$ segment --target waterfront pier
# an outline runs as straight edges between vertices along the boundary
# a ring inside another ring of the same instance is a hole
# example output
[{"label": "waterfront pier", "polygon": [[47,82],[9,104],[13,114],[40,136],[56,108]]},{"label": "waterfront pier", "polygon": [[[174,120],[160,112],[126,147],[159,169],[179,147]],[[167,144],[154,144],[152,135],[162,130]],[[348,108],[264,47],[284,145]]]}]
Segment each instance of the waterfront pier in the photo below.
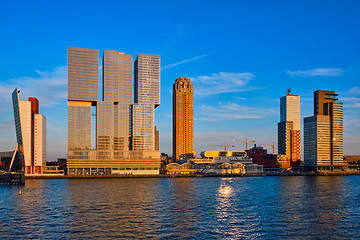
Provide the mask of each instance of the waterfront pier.
[{"label": "waterfront pier", "polygon": [[25,183],[25,177],[23,173],[1,173],[0,176],[0,185],[24,185]]}]

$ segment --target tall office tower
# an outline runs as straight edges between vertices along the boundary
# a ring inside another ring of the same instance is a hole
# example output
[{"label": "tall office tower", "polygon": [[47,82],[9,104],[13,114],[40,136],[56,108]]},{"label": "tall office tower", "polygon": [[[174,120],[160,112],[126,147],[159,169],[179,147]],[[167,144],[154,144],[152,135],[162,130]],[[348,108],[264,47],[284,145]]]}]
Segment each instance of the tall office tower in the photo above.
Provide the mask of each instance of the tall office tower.
[{"label": "tall office tower", "polygon": [[29,97],[27,101],[19,99],[19,91],[16,87],[12,94],[16,132],[18,148],[21,153],[20,156],[22,163],[21,165],[25,167],[25,174],[39,174],[43,172],[43,169],[46,165],[46,118],[41,114],[39,114],[39,101],[33,97]]},{"label": "tall office tower", "polygon": [[330,120],[329,116],[319,115],[304,118],[304,155],[305,165],[314,165],[312,166],[321,165],[328,165],[330,158]]},{"label": "tall office tower", "polygon": [[[160,154],[155,150],[154,131],[154,113],[155,103],[148,102],[132,104],[132,56],[114,50],[104,50],[103,63],[102,89],[103,93],[102,100],[98,100],[99,82],[99,55],[98,50],[94,50],[68,47],[68,65],[69,73],[68,80],[69,86],[68,113],[68,174],[154,174],[159,173],[160,161]],[[154,63],[150,61],[150,67],[146,71],[150,73],[152,82],[156,72],[152,70]],[[160,64],[158,67],[158,85],[160,85]],[[95,114],[97,123],[92,123],[92,118]],[[92,139],[96,140],[96,146],[91,146]],[[134,147],[132,142],[137,142]],[[144,69],[140,67],[140,72]],[[142,91],[145,95],[147,91]],[[160,98],[157,103],[160,104]]]},{"label": "tall office tower", "polygon": [[301,154],[300,131],[300,96],[291,94],[289,88],[287,95],[280,98],[280,121],[278,124],[278,154],[286,155],[286,159],[289,161],[287,166],[295,166],[300,165]]},{"label": "tall office tower", "polygon": [[133,98],[132,83],[132,55],[128,55],[118,51],[112,50],[104,50],[103,65],[103,102],[98,102],[97,135],[97,139],[98,149],[104,148],[112,152],[112,145],[115,151],[130,150],[130,111]]},{"label": "tall office tower", "polygon": [[98,50],[86,49],[69,47],[68,50],[68,158],[69,162],[88,158],[89,152],[91,149],[92,113],[92,106],[95,106],[98,100],[99,84],[99,54]]},{"label": "tall office tower", "polygon": [[155,105],[155,108],[160,105],[160,56],[156,55],[144,54],[138,54],[138,55],[135,61],[135,75],[134,92],[135,90],[134,102],[140,104],[150,104]]},{"label": "tall office tower", "polygon": [[110,50],[104,50],[103,63],[103,101],[109,101],[118,102],[122,104],[131,104],[133,99],[132,92],[132,55],[127,55],[118,51]]},{"label": "tall office tower", "polygon": [[135,81],[134,82],[134,103],[132,107],[132,150],[155,150],[155,134],[154,130],[155,116],[155,108],[160,105],[160,56],[147,54],[138,54],[138,55],[135,61],[134,76]]},{"label": "tall office tower", "polygon": [[77,102],[80,101],[90,102],[95,102],[98,100],[99,90],[99,51],[97,50],[78,48],[69,47],[68,50],[68,99],[69,101],[73,100]]},{"label": "tall office tower", "polygon": [[314,92],[314,116],[310,117],[304,118],[304,161],[306,166],[320,170],[334,170],[341,169],[343,162],[343,107],[342,103],[336,102],[338,100],[334,91],[318,90]]},{"label": "tall office tower", "polygon": [[193,84],[189,78],[185,77],[181,77],[176,79],[173,85],[173,159],[177,161],[186,159],[194,157],[194,136],[193,131],[194,127],[193,116]]}]

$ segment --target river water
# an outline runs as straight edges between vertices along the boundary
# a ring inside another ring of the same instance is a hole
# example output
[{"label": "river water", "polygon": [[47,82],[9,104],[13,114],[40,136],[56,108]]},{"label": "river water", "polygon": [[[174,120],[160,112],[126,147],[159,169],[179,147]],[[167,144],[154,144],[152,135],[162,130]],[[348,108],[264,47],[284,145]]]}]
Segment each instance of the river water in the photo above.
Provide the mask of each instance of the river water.
[{"label": "river water", "polygon": [[92,239],[96,238],[107,239],[121,238],[126,239],[305,239],[356,239],[360,237],[360,176],[293,176],[289,177],[248,177],[226,178],[133,178],[99,179],[27,179],[25,186],[0,186],[0,239]]}]

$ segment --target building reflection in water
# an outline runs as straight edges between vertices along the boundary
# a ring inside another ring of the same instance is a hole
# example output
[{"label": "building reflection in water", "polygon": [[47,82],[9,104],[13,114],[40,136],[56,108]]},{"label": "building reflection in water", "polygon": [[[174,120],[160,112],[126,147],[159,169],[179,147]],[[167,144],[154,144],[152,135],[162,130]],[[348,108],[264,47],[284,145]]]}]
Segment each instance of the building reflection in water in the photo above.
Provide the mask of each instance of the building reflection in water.
[{"label": "building reflection in water", "polygon": [[329,238],[341,238],[342,233],[338,230],[344,228],[339,221],[341,219],[345,217],[346,213],[344,209],[344,194],[342,187],[345,183],[344,177],[288,177],[279,179],[279,187],[273,191],[279,191],[278,199],[274,199],[275,205],[279,207],[275,213],[278,220],[275,224],[279,224],[278,229],[282,229],[277,234],[285,236],[291,235],[295,238],[300,238],[304,236],[313,236],[319,239]]},{"label": "building reflection in water", "polygon": [[78,234],[83,237],[105,237],[114,238],[120,236],[126,238],[147,238],[159,230],[158,218],[162,216],[161,209],[165,207],[165,203],[158,198],[159,194],[162,194],[159,188],[161,179],[153,178],[155,179],[91,179],[87,180],[88,187],[82,188],[84,183],[80,180],[78,185],[74,182],[68,192],[71,194],[71,202],[76,203],[72,208],[74,217],[73,221],[69,225],[70,231],[83,231],[84,235]]},{"label": "building reflection in water", "polygon": [[[26,186],[2,186],[0,193],[0,239],[27,238],[37,239],[50,238],[60,239],[79,238],[83,239],[106,238],[142,239],[146,238],[167,239],[332,239],[357,239],[360,234],[360,209],[359,205],[360,197],[359,176],[343,177],[265,177],[243,178],[176,178],[172,179],[144,178],[102,179],[63,179],[27,180]],[[22,195],[18,196],[21,188]]]},{"label": "building reflection in water", "polygon": [[165,220],[169,225],[168,227],[173,228],[173,233],[168,236],[172,237],[176,236],[182,238],[180,239],[192,238],[198,229],[198,223],[201,217],[199,213],[199,209],[197,203],[197,188],[193,178],[179,178],[175,179],[172,179],[169,184],[169,188],[168,208],[169,214]]}]

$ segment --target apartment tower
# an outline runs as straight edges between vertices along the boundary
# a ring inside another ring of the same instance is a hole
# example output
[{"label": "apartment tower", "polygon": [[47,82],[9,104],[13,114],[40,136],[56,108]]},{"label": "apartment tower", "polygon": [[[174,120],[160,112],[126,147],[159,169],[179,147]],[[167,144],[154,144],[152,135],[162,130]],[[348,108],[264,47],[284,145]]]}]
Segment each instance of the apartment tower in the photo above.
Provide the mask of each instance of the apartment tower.
[{"label": "apartment tower", "polygon": [[341,169],[343,162],[343,106],[341,102],[336,102],[338,94],[333,91],[318,90],[314,92],[314,116],[304,118],[304,162],[307,167],[319,170],[336,170]]},{"label": "apartment tower", "polygon": [[285,155],[288,163],[281,167],[299,166],[301,162],[301,152],[300,129],[300,96],[292,94],[289,88],[287,94],[283,97],[280,98],[280,121],[278,124],[278,154]]},{"label": "apartment tower", "polygon": [[182,161],[195,156],[194,148],[194,135],[193,131],[194,127],[193,116],[193,84],[189,78],[185,77],[181,77],[176,79],[173,85],[173,159],[176,161]]},{"label": "apartment tower", "polygon": [[[139,87],[135,86],[135,92],[143,94],[142,98],[135,93],[135,103],[133,103],[133,79],[132,56],[113,50],[104,50],[102,66],[102,100],[99,99],[99,50],[68,47],[68,174],[158,174],[160,165],[160,152],[155,150],[154,110],[160,103],[160,56],[139,54],[138,58],[144,55],[146,60],[135,63],[135,76],[142,76],[139,78],[135,77],[135,83],[141,83]],[[149,96],[153,91],[157,97]],[[137,103],[138,99],[142,99],[141,103]],[[149,87],[144,83],[153,84]]]},{"label": "apartment tower", "polygon": [[21,154],[19,154],[21,162],[20,165],[25,167],[24,170],[25,174],[39,174],[43,173],[44,168],[46,165],[46,119],[43,114],[39,114],[39,102],[37,98],[29,97],[28,101],[19,99],[19,91],[16,87],[12,94],[15,124],[18,149]]}]

